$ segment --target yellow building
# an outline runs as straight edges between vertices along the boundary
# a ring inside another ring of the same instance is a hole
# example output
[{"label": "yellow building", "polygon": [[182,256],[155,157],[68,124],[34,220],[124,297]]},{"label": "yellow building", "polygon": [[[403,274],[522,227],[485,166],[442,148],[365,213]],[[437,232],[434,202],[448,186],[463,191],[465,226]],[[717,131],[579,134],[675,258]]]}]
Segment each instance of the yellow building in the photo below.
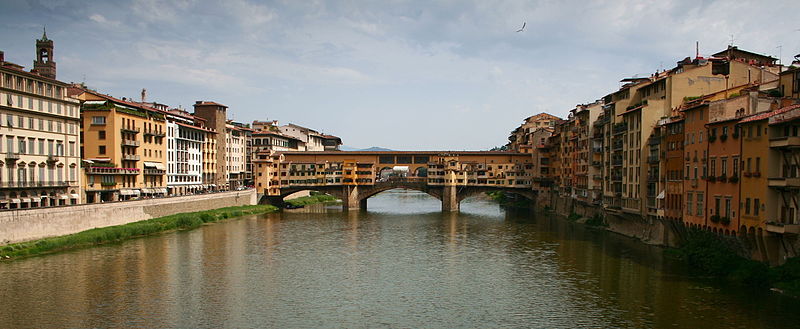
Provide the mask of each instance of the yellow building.
[{"label": "yellow building", "polygon": [[84,160],[86,202],[116,201],[142,197],[156,197],[166,195],[166,160],[165,117],[162,111],[124,100],[118,99],[89,90],[82,89],[77,98],[81,100],[82,134],[81,153]]},{"label": "yellow building", "polygon": [[[68,84],[55,80],[55,63],[39,52],[35,67],[39,69],[28,73],[19,65],[5,61],[0,51],[0,118],[0,150],[4,155],[0,162],[0,209],[13,209],[30,208],[81,203],[78,147],[79,139],[79,103],[67,95]],[[45,36],[36,42],[46,54],[52,54],[52,41]]]}]

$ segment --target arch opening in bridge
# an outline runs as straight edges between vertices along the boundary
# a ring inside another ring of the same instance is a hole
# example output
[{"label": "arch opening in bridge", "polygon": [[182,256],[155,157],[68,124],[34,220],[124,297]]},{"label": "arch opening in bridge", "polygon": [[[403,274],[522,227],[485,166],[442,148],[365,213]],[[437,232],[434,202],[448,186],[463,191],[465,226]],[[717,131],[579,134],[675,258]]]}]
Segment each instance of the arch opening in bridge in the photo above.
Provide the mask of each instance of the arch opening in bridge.
[{"label": "arch opening in bridge", "polygon": [[[413,208],[416,212],[423,211],[421,212],[437,211],[441,206],[441,197],[434,193],[422,189],[402,187],[393,187],[389,188],[369,191],[365,194],[360,195],[360,208],[364,210],[368,209],[371,211],[393,211],[401,208]],[[387,202],[381,197],[387,197],[391,195],[398,199],[391,199],[399,202]],[[368,200],[375,200],[376,202],[368,208]],[[414,204],[410,207],[409,204]]]}]

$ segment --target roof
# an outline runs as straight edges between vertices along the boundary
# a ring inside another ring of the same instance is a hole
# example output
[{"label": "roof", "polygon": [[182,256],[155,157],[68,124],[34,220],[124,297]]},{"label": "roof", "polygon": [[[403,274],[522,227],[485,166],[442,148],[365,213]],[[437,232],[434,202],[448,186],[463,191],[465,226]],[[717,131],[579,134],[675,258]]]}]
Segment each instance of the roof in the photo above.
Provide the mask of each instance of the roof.
[{"label": "roof", "polygon": [[800,104],[793,105],[778,109],[773,111],[765,112],[758,113],[745,118],[739,121],[739,124],[768,119],[773,116],[779,114],[798,108],[800,108]]},{"label": "roof", "polygon": [[786,122],[795,120],[800,119],[800,111],[794,111],[800,109],[800,104],[794,104],[796,105],[787,106],[775,112],[781,111],[779,113],[775,113],[769,120],[770,125],[776,124],[780,124]]},{"label": "roof", "polygon": [[30,72],[23,70],[24,66],[19,65],[11,62],[4,61],[0,61],[0,69],[5,69],[11,71],[31,77],[47,81],[58,84],[65,87],[70,85],[69,84],[58,80],[43,76],[37,73]]},{"label": "roof", "polygon": [[268,130],[262,130],[258,131],[253,131],[252,135],[254,136],[261,135],[271,135],[280,137],[288,139],[294,139],[292,140],[303,141],[299,139],[291,136],[286,135],[282,133],[272,131]]},{"label": "roof", "polygon": [[104,99],[117,103],[137,108],[162,114],[171,114],[168,112],[153,108],[148,106],[142,105],[142,103],[124,100],[119,99],[112,96],[103,94],[96,91],[85,88],[78,88],[85,92]]},{"label": "roof", "polygon": [[217,133],[217,132],[208,128],[201,127],[187,124],[179,122],[175,122],[177,125],[186,127],[198,130],[200,130],[208,132]]},{"label": "roof", "polygon": [[199,106],[211,105],[225,107],[227,108],[228,106],[218,103],[211,101],[196,101],[194,105],[195,106],[201,105]]},{"label": "roof", "polygon": [[759,57],[773,61],[777,61],[778,59],[773,57],[748,51],[739,49],[738,48],[737,46],[728,46],[728,48],[724,50],[714,54],[711,56],[718,57],[727,57],[728,51],[731,51],[746,54],[746,55]]}]

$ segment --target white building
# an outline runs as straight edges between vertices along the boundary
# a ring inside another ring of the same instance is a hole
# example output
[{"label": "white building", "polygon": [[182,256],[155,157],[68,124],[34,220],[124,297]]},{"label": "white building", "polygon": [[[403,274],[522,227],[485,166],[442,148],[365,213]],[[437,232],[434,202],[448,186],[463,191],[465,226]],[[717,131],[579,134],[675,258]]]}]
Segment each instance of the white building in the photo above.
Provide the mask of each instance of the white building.
[{"label": "white building", "polygon": [[182,195],[199,191],[207,188],[203,184],[203,146],[207,130],[195,125],[195,119],[187,112],[177,109],[173,109],[166,114],[167,144],[167,187],[171,195]]}]

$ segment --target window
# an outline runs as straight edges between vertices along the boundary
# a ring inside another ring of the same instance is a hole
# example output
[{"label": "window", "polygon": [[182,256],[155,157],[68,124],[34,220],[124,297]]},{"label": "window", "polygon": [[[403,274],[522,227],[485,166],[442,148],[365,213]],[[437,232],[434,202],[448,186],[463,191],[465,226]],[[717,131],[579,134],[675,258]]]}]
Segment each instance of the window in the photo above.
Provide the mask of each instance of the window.
[{"label": "window", "polygon": [[92,125],[105,125],[106,123],[106,117],[102,116],[93,116],[92,119]]},{"label": "window", "polygon": [[98,148],[98,153],[100,154],[104,154],[102,155],[106,154],[106,146],[102,145],[101,144]]},{"label": "window", "polygon": [[750,198],[746,198],[745,201],[745,214],[750,214]]},{"label": "window", "polygon": [[714,209],[714,215],[719,216],[720,216],[721,213],[720,212],[721,201],[720,197],[715,197],[714,204],[715,202]]},{"label": "window", "polygon": [[722,176],[726,176],[727,174],[727,157],[721,159],[721,174]]},{"label": "window", "polygon": [[703,200],[704,200],[702,192],[698,192],[697,195],[697,207],[696,212],[697,216],[703,216]]},{"label": "window", "polygon": [[731,200],[730,198],[726,198],[725,201],[725,217],[729,217],[728,218],[732,217],[731,208]]},{"label": "window", "polygon": [[740,161],[738,157],[734,157],[732,161],[733,165],[732,177],[733,176],[737,176],[738,178],[739,172],[739,167]]},{"label": "window", "polygon": [[690,191],[687,195],[686,199],[687,205],[686,204],[687,215],[691,215],[693,214],[692,210],[693,202],[693,195]]},{"label": "window", "polygon": [[710,170],[709,175],[712,176],[716,176],[716,159],[714,158],[713,157],[710,161]]},{"label": "window", "polygon": [[101,140],[105,140],[106,138],[106,131],[102,130],[98,131],[98,139]]},{"label": "window", "polygon": [[753,204],[753,213],[756,217],[757,216],[759,215],[760,205],[760,200],[757,198],[755,198]]},{"label": "window", "polygon": [[759,172],[760,174],[760,157],[756,157],[755,166],[755,172]]}]

